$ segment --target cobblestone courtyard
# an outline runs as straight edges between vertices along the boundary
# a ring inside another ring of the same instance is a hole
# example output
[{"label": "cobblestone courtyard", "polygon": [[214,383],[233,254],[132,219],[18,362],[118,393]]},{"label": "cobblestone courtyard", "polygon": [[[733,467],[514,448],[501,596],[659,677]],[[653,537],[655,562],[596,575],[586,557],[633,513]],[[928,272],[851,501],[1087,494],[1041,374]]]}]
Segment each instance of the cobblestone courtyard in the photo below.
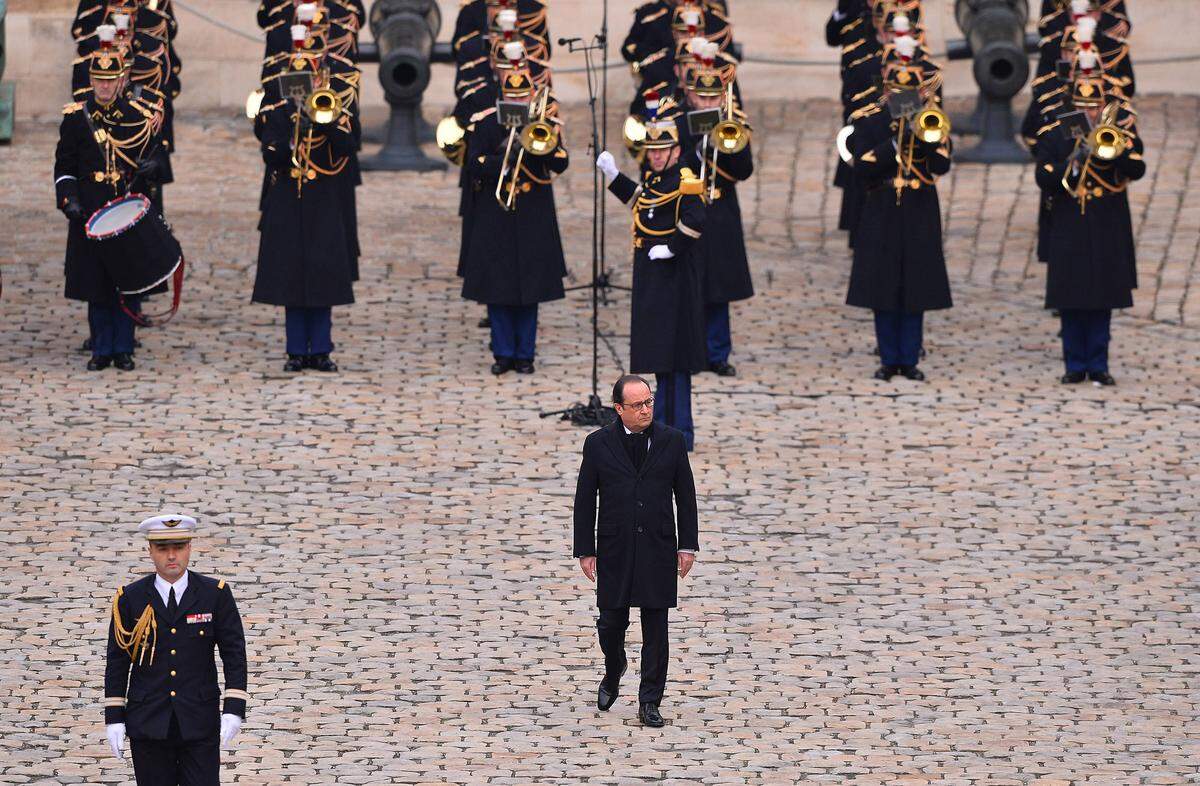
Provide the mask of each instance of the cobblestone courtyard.
[{"label": "cobblestone courtyard", "polygon": [[[1200,781],[1200,543],[1200,264],[1200,99],[1142,101],[1150,174],[1131,189],[1142,276],[1136,307],[1114,320],[1114,388],[1062,387],[1056,323],[1041,307],[1044,268],[1032,259],[1036,190],[1031,167],[958,166],[941,186],[956,308],[929,318],[925,384],[874,381],[870,315],[842,306],[849,264],[829,177],[836,110],[831,103],[763,105],[756,114],[758,173],[742,194],[759,296],[734,308],[736,379],[696,378],[697,471],[703,549],[674,614],[665,730],[641,729],[628,688],[609,714],[593,707],[599,669],[590,588],[570,556],[569,512],[583,430],[537,415],[582,400],[590,385],[589,301],[582,292],[542,309],[537,375],[491,377],[480,308],[458,298],[455,174],[369,175],[359,195],[364,277],[356,306],[334,310],[339,376],[283,374],[281,310],[251,304],[261,163],[245,121],[183,116],[167,213],[193,264],[180,317],[163,331],[145,331],[135,373],[85,373],[83,306],[60,299],[64,227],[49,186],[55,126],[18,124],[16,144],[0,150],[1,267],[0,412],[0,784],[130,784],[133,769],[107,753],[101,711],[104,636],[112,591],[148,566],[132,525],[165,506],[195,513],[205,528],[192,567],[230,581],[247,624],[252,696],[245,728],[225,757],[224,782],[242,784],[995,784],[1182,784]],[[556,191],[574,285],[588,280],[591,197],[584,110],[569,111],[573,164]],[[619,294],[600,319],[615,351],[602,346],[601,380],[610,385],[627,353],[628,297]],[[610,199],[610,263],[626,283],[627,218]]]}]

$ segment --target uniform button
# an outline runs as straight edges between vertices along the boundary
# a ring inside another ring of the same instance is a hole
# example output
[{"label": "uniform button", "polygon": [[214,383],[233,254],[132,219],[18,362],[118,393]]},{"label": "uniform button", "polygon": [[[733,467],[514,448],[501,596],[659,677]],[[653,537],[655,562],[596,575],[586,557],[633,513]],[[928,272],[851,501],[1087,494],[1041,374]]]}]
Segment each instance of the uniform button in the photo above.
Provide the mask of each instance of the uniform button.
[{"label": "uniform button", "polygon": [[175,656],[177,650],[173,649],[169,651],[171,656]]},{"label": "uniform button", "polygon": [[203,630],[200,630],[199,633],[200,636],[204,636],[205,634]]},{"label": "uniform button", "polygon": [[171,628],[170,630],[171,634],[175,634],[176,633],[176,629],[175,628]]},{"label": "uniform button", "polygon": [[176,671],[171,669],[170,674],[172,677],[176,676]]},{"label": "uniform button", "polygon": [[644,507],[644,502],[639,500],[637,503],[638,507]]},{"label": "uniform button", "polygon": [[643,532],[643,529],[640,525],[637,529],[638,534]]},{"label": "uniform button", "polygon": [[174,690],[170,691],[170,697],[174,697],[176,696],[176,692]]}]

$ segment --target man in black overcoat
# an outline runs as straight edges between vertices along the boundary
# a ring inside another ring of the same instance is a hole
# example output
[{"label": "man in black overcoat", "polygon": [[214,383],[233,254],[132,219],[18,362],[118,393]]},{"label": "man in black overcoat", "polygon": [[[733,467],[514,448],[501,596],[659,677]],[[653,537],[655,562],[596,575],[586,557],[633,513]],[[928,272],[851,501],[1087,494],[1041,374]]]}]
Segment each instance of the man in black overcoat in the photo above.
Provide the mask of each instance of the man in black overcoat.
[{"label": "man in black overcoat", "polygon": [[1094,146],[1090,138],[1060,119],[1042,128],[1037,137],[1037,181],[1044,194],[1054,195],[1047,242],[1047,278],[1045,306],[1060,312],[1065,372],[1061,382],[1073,385],[1088,379],[1099,385],[1114,385],[1108,364],[1112,309],[1133,306],[1132,292],[1137,286],[1135,243],[1127,193],[1128,184],[1144,176],[1143,143],[1137,131],[1135,114],[1123,96],[1106,81],[1096,58],[1084,58],[1073,79],[1071,105],[1087,114],[1087,128],[1108,127],[1117,135],[1111,147]]},{"label": "man in black overcoat", "polygon": [[[754,171],[753,150],[749,140],[741,150],[716,152],[711,140],[692,135],[685,117],[678,119],[685,166],[698,173],[703,170],[709,179],[705,184],[706,211],[704,232],[697,242],[693,252],[701,272],[705,320],[706,348],[708,369],[723,377],[734,376],[737,372],[729,360],[732,349],[729,303],[751,298],[754,294],[736,185],[748,179]],[[746,117],[735,98],[731,118],[727,115],[728,89],[736,75],[736,66],[720,70],[709,68],[694,68],[689,71],[685,94],[687,106],[691,111],[721,109],[724,117],[742,124],[748,141],[751,130]]]},{"label": "man in black overcoat", "polygon": [[659,706],[664,693],[668,663],[668,609],[677,607],[677,578],[687,577],[698,550],[698,521],[695,487],[682,432],[653,420],[653,398],[647,381],[629,374],[616,382],[612,396],[619,418],[585,439],[574,505],[574,554],[587,578],[597,583],[598,634],[606,671],[598,690],[598,708],[607,711],[615,701],[627,663],[624,646],[630,606],[640,608],[643,639],[639,696],[639,719],[648,726],[663,726]]},{"label": "man in black overcoat", "polygon": [[[257,121],[263,159],[267,166],[267,188],[262,207],[260,248],[252,301],[285,307],[286,354],[285,372],[298,372],[306,368],[335,373],[338,368],[330,356],[334,346],[332,338],[332,307],[354,303],[353,282],[356,268],[346,215],[349,205],[345,180],[353,177],[348,163],[358,144],[351,121],[344,111],[333,122],[317,122],[293,99],[283,99],[261,108]],[[314,88],[329,78],[327,72],[312,74]]]},{"label": "man in black overcoat", "polygon": [[[512,370],[522,374],[533,373],[539,304],[564,298],[563,279],[567,273],[555,208],[552,179],[565,170],[570,161],[559,130],[557,145],[544,155],[521,154],[521,144],[515,139],[509,148],[511,129],[500,126],[494,106],[475,115],[469,130],[465,166],[473,196],[463,207],[471,212],[465,218],[462,297],[487,305],[491,331],[492,374],[500,375]],[[528,103],[536,97],[529,73],[511,69],[500,77],[500,89],[505,101]],[[547,103],[546,122],[558,129],[552,103]],[[513,172],[518,172],[509,210],[500,201],[509,201]],[[530,106],[530,114],[539,114],[539,108]],[[495,198],[498,183],[501,198]]]},{"label": "man in black overcoat", "polygon": [[[107,739],[115,757],[124,758],[124,740],[128,736],[137,786],[216,786],[219,782],[220,746],[229,744],[242,728],[248,698],[246,645],[242,622],[229,584],[187,569],[197,522],[190,516],[165,514],[146,519],[138,527],[148,540],[148,551],[156,571],[120,588],[112,599],[104,683],[104,713]],[[222,707],[215,657],[219,651],[224,677],[224,699]]]},{"label": "man in black overcoat", "polygon": [[54,166],[56,205],[69,221],[65,261],[65,297],[88,302],[89,344],[92,353],[87,365],[88,370],[101,370],[113,365],[124,372],[134,369],[134,322],[130,314],[138,309],[138,297],[126,296],[123,309],[120,295],[101,258],[100,244],[86,237],[85,223],[91,215],[109,201],[134,191],[146,192],[158,182],[156,178],[163,171],[166,154],[155,133],[157,126],[152,110],[124,95],[128,74],[120,54],[108,49],[99,49],[90,58],[90,89],[84,101],[67,104],[64,108]]},{"label": "man in black overcoat", "polygon": [[680,160],[679,129],[665,99],[663,109],[646,124],[645,161],[640,184],[619,172],[612,154],[604,150],[597,159],[597,166],[605,175],[611,192],[633,211],[634,251],[630,332],[630,372],[656,374],[655,420],[683,431],[689,451],[694,447],[694,426],[691,409],[691,375],[706,369],[700,272],[692,249],[704,230],[706,213],[701,179]]},{"label": "man in black overcoat", "polygon": [[936,141],[920,138],[914,131],[916,112],[900,107],[900,98],[905,97],[918,109],[936,107],[940,75],[936,66],[924,57],[912,36],[898,36],[884,66],[885,96],[878,102],[855,113],[850,144],[855,174],[867,194],[856,231],[847,305],[872,309],[881,364],[874,377],[886,381],[898,373],[910,380],[924,380],[924,375],[917,367],[923,342],[924,312],[953,306],[943,252],[941,216],[935,180],[949,171],[951,160],[948,133]]}]

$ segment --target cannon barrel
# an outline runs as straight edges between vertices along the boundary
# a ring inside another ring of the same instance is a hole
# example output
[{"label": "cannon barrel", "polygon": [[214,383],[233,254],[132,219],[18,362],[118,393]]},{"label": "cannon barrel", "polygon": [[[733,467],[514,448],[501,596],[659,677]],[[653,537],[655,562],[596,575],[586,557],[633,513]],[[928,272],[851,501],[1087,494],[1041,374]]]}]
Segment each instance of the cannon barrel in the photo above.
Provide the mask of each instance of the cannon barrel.
[{"label": "cannon barrel", "polygon": [[418,100],[429,83],[436,39],[441,27],[441,13],[435,0],[377,0],[370,10],[369,26],[376,45],[380,67],[379,78],[389,103],[402,103]]},{"label": "cannon barrel", "polygon": [[973,58],[973,72],[976,82],[984,93],[995,98],[1010,98],[1018,94],[1029,78],[1028,42],[1025,29],[1029,16],[1028,0],[955,0],[955,18],[966,39],[948,43],[948,54],[951,59]]}]

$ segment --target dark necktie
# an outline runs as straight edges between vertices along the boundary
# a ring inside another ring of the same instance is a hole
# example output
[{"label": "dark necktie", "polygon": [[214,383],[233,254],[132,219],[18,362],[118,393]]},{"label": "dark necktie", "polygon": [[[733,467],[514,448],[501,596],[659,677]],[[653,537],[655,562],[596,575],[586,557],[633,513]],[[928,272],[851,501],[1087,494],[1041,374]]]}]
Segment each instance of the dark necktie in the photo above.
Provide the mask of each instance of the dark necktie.
[{"label": "dark necktie", "polygon": [[640,470],[642,467],[648,452],[648,435],[646,431],[632,435],[633,445],[633,460],[636,469]]},{"label": "dark necktie", "polygon": [[170,587],[169,596],[167,607],[167,615],[170,620],[174,620],[176,615],[178,606],[174,588]]}]

